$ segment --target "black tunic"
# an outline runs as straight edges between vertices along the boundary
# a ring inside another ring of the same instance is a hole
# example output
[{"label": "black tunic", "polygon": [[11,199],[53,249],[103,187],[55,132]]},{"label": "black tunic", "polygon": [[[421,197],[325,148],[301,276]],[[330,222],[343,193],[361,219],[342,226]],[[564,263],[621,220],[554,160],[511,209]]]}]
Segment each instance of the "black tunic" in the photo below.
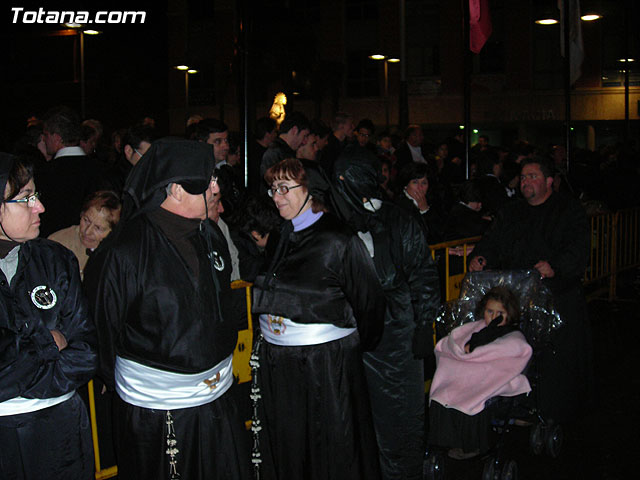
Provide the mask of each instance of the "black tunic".
[{"label": "black tunic", "polygon": [[[43,239],[34,239],[21,245],[16,272],[9,285],[4,273],[0,273],[0,403],[19,396],[26,398],[55,398],[74,391],[88,382],[95,372],[97,360],[95,334],[82,293],[77,260],[71,252],[55,242]],[[16,478],[87,479],[93,475],[93,454],[86,410],[77,394],[63,403],[37,411],[0,417],[0,478]],[[42,300],[32,300],[32,292],[42,291],[40,286],[45,286],[55,293],[56,301],[50,309],[42,308]],[[59,330],[67,340],[68,346],[59,352],[50,331]]]},{"label": "black tunic", "polygon": [[[92,300],[100,343],[100,370],[105,382],[112,389],[114,385],[114,363],[116,355],[157,369],[184,374],[198,373],[212,368],[233,352],[237,337],[237,330],[226,302],[229,297],[231,262],[224,238],[217,226],[210,224],[213,243],[211,252],[223,262],[224,269],[215,273],[222,290],[219,295],[222,303],[219,310],[205,241],[197,227],[179,240],[170,241],[153,213],[138,216],[127,223],[105,256],[101,268],[88,268],[85,279],[96,288]],[[246,478],[249,455],[243,444],[242,424],[228,392],[216,400],[202,406],[172,410],[179,452],[177,470],[182,477],[191,479]],[[154,480],[169,478],[168,458],[165,454],[167,436],[166,411],[133,406],[117,398],[115,422],[119,477]]]},{"label": "black tunic", "polygon": [[540,404],[543,414],[558,421],[571,420],[580,411],[580,407],[590,400],[592,382],[590,368],[591,356],[590,331],[581,280],[587,264],[589,248],[589,225],[584,210],[578,201],[564,194],[554,193],[540,206],[532,206],[522,199],[505,205],[485,233],[481,241],[475,248],[473,256],[483,256],[487,261],[486,269],[531,269],[539,260],[546,260],[556,272],[554,276],[543,280],[553,293],[555,306],[564,321],[564,326],[557,331],[553,339],[555,352],[546,350],[539,363],[541,369],[539,386]]},{"label": "black tunic", "polygon": [[[293,479],[379,479],[378,454],[362,361],[362,352],[358,335],[354,333],[341,339],[311,346],[279,346],[263,342],[259,353],[260,361],[259,377],[262,399],[260,414],[264,429],[259,434],[260,447],[263,457],[261,472],[264,478]],[[374,347],[382,332],[385,299],[370,259],[362,242],[342,224],[329,214],[325,214],[312,225],[291,235],[289,246],[272,277],[258,276],[254,287],[253,314],[270,313],[288,318],[298,323],[329,323],[342,328],[358,327],[362,344]]]}]

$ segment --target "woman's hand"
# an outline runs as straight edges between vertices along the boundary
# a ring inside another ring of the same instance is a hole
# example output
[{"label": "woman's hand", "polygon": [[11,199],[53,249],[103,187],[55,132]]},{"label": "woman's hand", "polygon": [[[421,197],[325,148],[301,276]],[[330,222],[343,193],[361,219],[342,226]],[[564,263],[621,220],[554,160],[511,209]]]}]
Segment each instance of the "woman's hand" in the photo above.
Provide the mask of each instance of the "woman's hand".
[{"label": "woman's hand", "polygon": [[62,333],[57,330],[50,330],[50,331],[59,350],[60,352],[68,346],[66,339]]},{"label": "woman's hand", "polygon": [[424,211],[428,209],[429,207],[426,199],[426,195],[420,195],[419,193],[412,191],[408,191],[409,195],[417,202],[418,207],[420,211]]}]

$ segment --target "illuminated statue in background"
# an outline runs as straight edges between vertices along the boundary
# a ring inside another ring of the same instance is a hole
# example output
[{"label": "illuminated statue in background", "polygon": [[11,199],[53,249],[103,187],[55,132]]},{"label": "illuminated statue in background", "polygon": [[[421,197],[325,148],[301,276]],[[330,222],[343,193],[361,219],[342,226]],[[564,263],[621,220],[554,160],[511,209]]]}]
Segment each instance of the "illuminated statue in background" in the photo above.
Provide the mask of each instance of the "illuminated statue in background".
[{"label": "illuminated statue in background", "polygon": [[282,122],[284,121],[286,113],[285,112],[285,106],[287,102],[286,94],[280,92],[275,95],[274,101],[270,109],[269,114],[270,118],[274,119],[279,127]]}]

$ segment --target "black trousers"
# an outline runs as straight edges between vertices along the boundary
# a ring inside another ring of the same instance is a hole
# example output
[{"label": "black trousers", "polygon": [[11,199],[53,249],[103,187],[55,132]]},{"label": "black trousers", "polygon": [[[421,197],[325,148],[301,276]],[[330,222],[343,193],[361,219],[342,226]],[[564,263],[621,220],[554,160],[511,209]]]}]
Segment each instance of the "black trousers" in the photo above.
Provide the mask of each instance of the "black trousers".
[{"label": "black trousers", "polygon": [[84,403],[76,392],[72,398],[60,404],[38,411],[15,415],[0,417],[0,479],[5,480],[87,480],[94,477],[93,451],[89,420]]}]

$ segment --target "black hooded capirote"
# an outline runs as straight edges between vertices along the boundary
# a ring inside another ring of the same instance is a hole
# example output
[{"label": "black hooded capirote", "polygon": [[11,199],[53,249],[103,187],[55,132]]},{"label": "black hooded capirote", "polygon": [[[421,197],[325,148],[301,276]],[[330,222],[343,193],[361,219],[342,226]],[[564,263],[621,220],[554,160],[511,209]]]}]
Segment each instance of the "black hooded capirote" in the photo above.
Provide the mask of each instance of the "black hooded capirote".
[{"label": "black hooded capirote", "polygon": [[379,187],[381,176],[378,159],[363,147],[351,146],[344,151],[334,166],[335,184],[343,199],[352,209],[344,216],[372,250],[373,261],[387,301],[384,331],[382,338],[376,349],[365,353],[364,360],[380,454],[383,478],[421,479],[424,436],[424,357],[432,355],[433,349],[431,325],[440,303],[438,275],[430,254],[422,227],[414,217],[392,203],[380,201]]},{"label": "black hooded capirote", "polygon": [[[115,356],[163,371],[184,374],[195,374],[209,370],[232,354],[238,336],[229,299],[231,262],[226,242],[219,228],[207,219],[182,217],[163,208],[168,184],[178,183],[191,195],[201,195],[205,213],[214,169],[213,149],[207,144],[177,139],[162,139],[155,142],[132,170],[126,182],[123,218],[97,255],[93,255],[85,271],[85,281],[98,331],[100,350],[100,373],[109,389],[116,385]],[[182,477],[198,479],[245,478],[248,455],[241,447],[242,426],[228,392],[216,400],[202,405],[174,410],[173,415],[179,451],[177,470]],[[168,460],[161,445],[166,442],[165,411],[132,405],[116,398],[116,446],[120,478],[159,479],[169,478]]]}]

